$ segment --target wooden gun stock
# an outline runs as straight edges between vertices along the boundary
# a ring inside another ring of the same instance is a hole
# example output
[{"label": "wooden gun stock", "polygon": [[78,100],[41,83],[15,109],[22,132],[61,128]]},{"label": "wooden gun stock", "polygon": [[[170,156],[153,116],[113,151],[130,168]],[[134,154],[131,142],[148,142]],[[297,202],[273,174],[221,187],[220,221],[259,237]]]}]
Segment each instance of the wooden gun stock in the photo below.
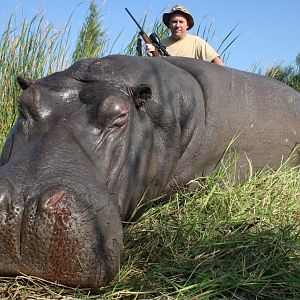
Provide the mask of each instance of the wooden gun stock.
[{"label": "wooden gun stock", "polygon": [[152,56],[160,56],[160,55],[155,45],[154,46],[152,42],[146,33],[144,32],[142,33],[141,31],[140,34],[142,38],[146,44],[152,44],[154,47],[154,51],[150,52],[152,53]]},{"label": "wooden gun stock", "polygon": [[151,44],[153,45],[155,50],[151,52],[152,54],[152,56],[160,56],[160,55],[156,47],[152,42],[150,38],[148,36],[143,30],[142,28],[127,8],[125,8],[126,11],[138,27],[140,30],[140,34],[142,38],[146,44]]}]

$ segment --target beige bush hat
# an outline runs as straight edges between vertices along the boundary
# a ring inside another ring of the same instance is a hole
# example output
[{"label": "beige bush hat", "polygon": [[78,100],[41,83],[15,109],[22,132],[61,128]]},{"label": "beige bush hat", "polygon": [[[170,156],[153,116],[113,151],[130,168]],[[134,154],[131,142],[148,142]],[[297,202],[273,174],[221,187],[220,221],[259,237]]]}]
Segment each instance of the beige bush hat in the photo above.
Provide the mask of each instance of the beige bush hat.
[{"label": "beige bush hat", "polygon": [[163,21],[165,25],[169,28],[170,22],[170,18],[174,13],[179,12],[180,12],[184,14],[187,20],[188,26],[188,30],[192,28],[194,25],[194,21],[192,15],[191,16],[187,9],[182,6],[178,4],[176,4],[171,10],[169,13],[164,13],[163,16]]}]

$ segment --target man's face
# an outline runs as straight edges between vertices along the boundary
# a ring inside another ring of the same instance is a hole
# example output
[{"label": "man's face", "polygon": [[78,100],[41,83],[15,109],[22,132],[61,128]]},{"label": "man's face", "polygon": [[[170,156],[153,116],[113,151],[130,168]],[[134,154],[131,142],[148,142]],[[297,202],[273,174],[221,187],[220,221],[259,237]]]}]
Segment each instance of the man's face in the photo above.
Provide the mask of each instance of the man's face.
[{"label": "man's face", "polygon": [[185,15],[179,12],[174,14],[170,17],[170,24],[169,28],[170,28],[172,35],[173,38],[175,39],[179,39],[185,36],[188,29],[187,18],[186,20]]}]

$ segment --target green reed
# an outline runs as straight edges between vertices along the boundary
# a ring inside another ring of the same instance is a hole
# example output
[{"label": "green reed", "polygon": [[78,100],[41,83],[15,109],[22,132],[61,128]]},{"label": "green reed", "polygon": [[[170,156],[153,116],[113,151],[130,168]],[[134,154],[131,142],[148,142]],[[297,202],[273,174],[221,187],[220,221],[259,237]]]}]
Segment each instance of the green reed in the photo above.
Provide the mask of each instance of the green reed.
[{"label": "green reed", "polygon": [[68,46],[69,28],[68,24],[60,30],[55,30],[53,24],[47,22],[42,14],[37,14],[29,21],[24,18],[19,23],[15,14],[11,14],[4,31],[0,37],[0,83],[1,87],[0,92],[0,143],[2,144],[4,139],[16,118],[17,112],[17,106],[16,99],[20,93],[20,89],[16,83],[17,76],[25,76],[33,79],[37,79],[55,71],[64,69],[67,65],[67,56]]}]

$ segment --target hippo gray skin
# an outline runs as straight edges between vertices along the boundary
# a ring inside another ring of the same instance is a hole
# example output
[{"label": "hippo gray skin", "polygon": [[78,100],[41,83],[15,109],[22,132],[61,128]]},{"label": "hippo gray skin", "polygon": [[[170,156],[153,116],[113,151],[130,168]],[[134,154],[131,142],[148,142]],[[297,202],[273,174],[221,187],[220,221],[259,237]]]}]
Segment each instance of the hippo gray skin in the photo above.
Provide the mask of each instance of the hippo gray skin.
[{"label": "hippo gray skin", "polygon": [[[253,171],[266,166],[276,168],[288,157],[300,138],[300,94],[279,81],[193,59],[173,57],[164,58],[134,57],[115,55],[97,59],[90,59],[79,61],[69,68],[36,81],[23,78],[17,78],[23,91],[19,99],[19,116],[4,145],[0,170],[1,193],[0,200],[0,276],[13,276],[23,273],[68,285],[93,288],[105,285],[114,278],[118,270],[123,246],[123,235],[122,222],[130,218],[142,198],[146,201],[162,195],[171,195],[177,186],[183,186],[195,177],[210,174],[216,167],[233,137],[239,136],[232,147],[239,155],[238,168],[242,174],[251,159]],[[293,162],[299,164],[299,156]]]}]

